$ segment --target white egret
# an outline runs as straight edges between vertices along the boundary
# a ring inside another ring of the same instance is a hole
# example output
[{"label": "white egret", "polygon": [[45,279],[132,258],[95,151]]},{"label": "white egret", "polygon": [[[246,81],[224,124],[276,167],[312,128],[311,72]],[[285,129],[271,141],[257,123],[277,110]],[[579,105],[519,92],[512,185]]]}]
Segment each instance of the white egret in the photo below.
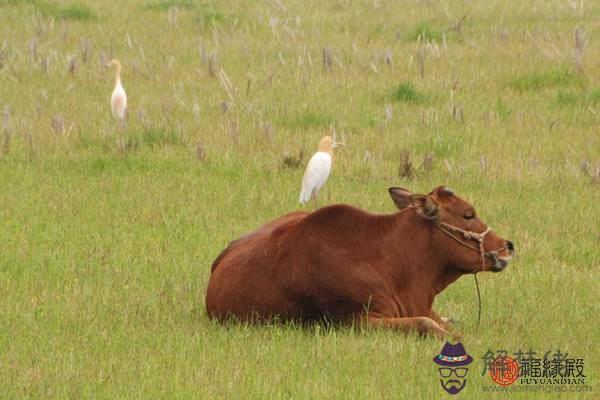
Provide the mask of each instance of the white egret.
[{"label": "white egret", "polygon": [[122,123],[124,124],[127,110],[127,97],[124,89],[121,82],[121,65],[119,61],[113,58],[107,65],[107,67],[113,67],[115,70],[115,87],[112,93],[111,100],[111,110],[114,117]]},{"label": "white egret", "polygon": [[311,158],[304,173],[302,189],[299,199],[300,203],[305,204],[312,198],[314,202],[315,208],[317,208],[317,196],[319,191],[326,182],[330,173],[334,159],[333,154],[333,149],[339,145],[344,145],[337,142],[329,136],[325,136],[320,140],[317,152]]}]

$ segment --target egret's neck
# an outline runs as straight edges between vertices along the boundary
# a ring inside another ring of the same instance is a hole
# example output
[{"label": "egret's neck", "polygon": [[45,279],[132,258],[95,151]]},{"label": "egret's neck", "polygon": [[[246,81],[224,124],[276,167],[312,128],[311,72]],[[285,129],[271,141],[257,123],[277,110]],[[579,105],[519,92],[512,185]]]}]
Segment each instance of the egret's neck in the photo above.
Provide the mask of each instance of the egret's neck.
[{"label": "egret's neck", "polygon": [[121,86],[121,67],[120,65],[116,65],[115,68],[115,85],[117,86]]},{"label": "egret's neck", "polygon": [[333,157],[333,149],[330,145],[326,144],[320,144],[318,150],[319,152],[323,152],[327,153],[331,156]]}]

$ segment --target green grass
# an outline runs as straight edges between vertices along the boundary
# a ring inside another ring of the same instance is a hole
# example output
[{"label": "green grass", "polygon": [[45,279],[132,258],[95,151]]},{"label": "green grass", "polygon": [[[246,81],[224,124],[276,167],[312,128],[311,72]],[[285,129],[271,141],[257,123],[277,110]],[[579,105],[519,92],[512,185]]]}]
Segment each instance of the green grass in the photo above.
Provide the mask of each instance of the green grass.
[{"label": "green grass", "polygon": [[410,82],[401,82],[392,94],[392,99],[397,102],[407,103],[412,104],[417,104],[425,102],[427,98],[424,94],[418,92]]},{"label": "green grass", "polygon": [[579,94],[573,91],[563,90],[559,90],[557,93],[557,103],[561,105],[573,105],[577,104],[581,102],[582,98]]},{"label": "green grass", "polygon": [[421,22],[408,34],[408,39],[412,41],[422,40],[423,41],[441,41],[443,36],[442,31],[430,23],[428,22]]},{"label": "green grass", "polygon": [[140,132],[136,135],[132,135],[132,140],[141,145],[153,147],[158,147],[168,145],[179,145],[184,144],[185,139],[180,133],[174,130],[157,128],[152,128],[145,131]]},{"label": "green grass", "polygon": [[36,8],[43,17],[52,17],[60,19],[78,21],[96,21],[98,17],[95,11],[90,8],[84,3],[74,3],[63,6],[52,2],[36,2]]},{"label": "green grass", "polygon": [[502,100],[498,99],[496,103],[496,108],[495,106],[496,111],[500,117],[504,118],[508,118],[512,112],[511,108],[505,103]]},{"label": "green grass", "polygon": [[148,2],[145,6],[149,9],[164,11],[168,11],[170,7],[175,7],[185,9],[192,9],[198,7],[201,3],[196,0],[161,0],[163,1],[152,2]]},{"label": "green grass", "polygon": [[299,129],[322,128],[327,128],[333,121],[332,117],[321,112],[307,111],[302,113],[285,117],[281,117],[279,121],[279,125],[288,129]]},{"label": "green grass", "polygon": [[28,4],[32,4],[37,3],[38,0],[0,0],[0,6],[16,6]]},{"label": "green grass", "polygon": [[32,5],[35,12],[44,17],[49,17],[63,20],[78,21],[82,22],[87,21],[96,21],[98,17],[97,13],[84,2],[75,2],[64,5],[56,2],[39,0],[0,0],[0,6],[9,6]]},{"label": "green grass", "polygon": [[564,69],[557,69],[543,72],[537,72],[520,76],[511,80],[510,85],[513,88],[520,91],[535,90],[554,87],[567,87],[579,82],[578,77],[568,70]]},{"label": "green grass", "polygon": [[[479,275],[483,299],[482,326],[476,329],[477,299],[472,277],[461,278],[436,298],[435,309],[457,320],[455,328],[474,360],[466,389],[456,399],[511,398],[507,393],[483,394],[481,387],[492,379],[481,375],[482,357],[488,349],[562,351],[583,358],[591,395],[568,393],[560,398],[595,398],[600,372],[598,283],[600,279],[600,183],[580,168],[587,159],[590,171],[600,167],[598,48],[600,4],[586,2],[582,13],[548,2],[505,1],[422,3],[401,13],[394,2],[226,2],[148,1],[85,3],[0,0],[0,136],[0,398],[121,398],[428,399],[444,397],[431,359],[444,344],[440,340],[390,332],[279,325],[254,326],[213,324],[204,313],[204,296],[212,262],[228,242],[287,212],[300,209],[297,202],[304,166],[319,142],[333,124],[346,147],[336,149],[334,169],[320,196],[320,204],[349,203],[378,214],[395,211],[386,189],[395,184],[423,193],[442,183],[473,202],[479,214],[496,232],[515,241],[518,255],[504,273]],[[114,83],[112,72],[99,66],[110,54],[121,60],[130,109],[126,133],[111,118],[109,100]],[[550,59],[524,32],[543,33],[543,49],[571,45],[574,26],[583,26],[590,38],[580,74],[574,72],[575,61],[567,50],[559,60]],[[409,150],[417,173],[412,178],[398,178],[400,153]],[[461,35],[442,44],[442,30],[469,11]],[[78,56],[73,76],[66,60],[82,51],[82,39],[90,41],[89,62]],[[68,19],[68,25],[35,16],[39,4],[54,4],[47,17]],[[88,19],[66,9],[83,3],[96,17]],[[417,44],[403,34],[421,30],[431,44]],[[323,48],[332,48],[333,68],[327,72],[322,65]],[[50,127],[57,114],[64,119],[65,133],[57,136]],[[433,154],[433,170],[423,174],[419,166],[425,154]],[[424,46],[424,78],[420,75],[417,46]],[[197,143],[203,143],[206,159],[197,158]],[[464,110],[464,120],[454,118],[453,107]],[[177,7],[176,19],[164,14],[172,6]],[[220,15],[215,25],[203,15]],[[37,44],[37,61],[32,55],[32,38]],[[534,398],[558,397],[537,392]],[[380,55],[388,51],[391,66]]]},{"label": "green grass", "polygon": [[450,157],[453,158],[460,158],[466,145],[472,145],[473,138],[459,134],[449,135],[443,135],[438,133],[433,135],[420,137],[412,146],[416,151],[422,154],[429,152],[433,154],[436,158],[443,159]]},{"label": "green grass", "polygon": [[572,90],[558,90],[556,100],[559,105],[569,105],[590,106],[594,106],[600,103],[600,89],[592,89],[592,90],[585,92],[576,91]]},{"label": "green grass", "polygon": [[593,105],[597,105],[600,101],[600,89],[596,88],[589,92],[589,93],[586,97],[586,102],[589,104]]},{"label": "green grass", "polygon": [[173,8],[188,11],[194,10],[202,22],[203,23],[210,22],[223,23],[226,17],[217,9],[212,5],[195,0],[161,0],[163,1],[151,2],[144,5],[144,9],[157,11],[166,12]]}]

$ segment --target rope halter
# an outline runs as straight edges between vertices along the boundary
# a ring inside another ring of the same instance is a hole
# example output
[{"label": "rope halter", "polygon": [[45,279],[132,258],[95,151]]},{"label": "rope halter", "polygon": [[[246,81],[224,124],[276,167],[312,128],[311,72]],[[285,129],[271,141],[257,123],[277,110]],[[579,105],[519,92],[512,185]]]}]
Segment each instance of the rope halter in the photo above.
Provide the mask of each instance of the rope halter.
[{"label": "rope halter", "polygon": [[[481,301],[481,295],[477,278],[477,272],[482,271],[485,266],[485,257],[492,257],[495,263],[498,259],[498,253],[506,249],[508,245],[493,251],[485,252],[484,245],[484,240],[487,234],[491,232],[491,228],[488,226],[483,232],[479,233],[465,230],[461,228],[442,222],[433,222],[441,231],[460,244],[475,251],[479,252],[481,260],[481,269],[474,271],[474,275],[476,285],[478,302],[478,308],[477,331],[479,330],[481,319],[481,310],[482,306]],[[477,242],[479,246],[475,246],[467,242],[469,240],[473,240]],[[455,233],[461,234],[464,240],[462,240],[458,235],[452,234]]]},{"label": "rope halter", "polygon": [[[478,272],[484,269],[485,265],[485,258],[490,257],[497,261],[498,257],[498,253],[506,249],[507,245],[496,250],[486,252],[484,248],[484,240],[487,234],[491,232],[491,228],[488,226],[483,232],[479,233],[462,229],[462,228],[442,222],[435,222],[436,227],[451,238],[460,244],[466,247],[476,251],[480,254],[481,264],[481,269],[473,272]],[[467,240],[473,240],[477,242],[479,246],[475,246],[467,242]],[[457,233],[462,235],[463,240],[457,235],[453,233]]]}]

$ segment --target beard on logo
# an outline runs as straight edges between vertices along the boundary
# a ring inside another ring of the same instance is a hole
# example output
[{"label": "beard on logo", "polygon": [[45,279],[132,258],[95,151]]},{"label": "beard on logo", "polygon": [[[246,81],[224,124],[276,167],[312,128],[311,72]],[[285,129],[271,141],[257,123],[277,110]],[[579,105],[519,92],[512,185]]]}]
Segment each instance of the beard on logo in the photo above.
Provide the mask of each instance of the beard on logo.
[{"label": "beard on logo", "polygon": [[453,379],[449,380],[446,383],[444,380],[440,379],[441,385],[444,390],[451,394],[455,394],[459,392],[465,387],[466,383],[466,379],[462,382],[458,380]]}]

